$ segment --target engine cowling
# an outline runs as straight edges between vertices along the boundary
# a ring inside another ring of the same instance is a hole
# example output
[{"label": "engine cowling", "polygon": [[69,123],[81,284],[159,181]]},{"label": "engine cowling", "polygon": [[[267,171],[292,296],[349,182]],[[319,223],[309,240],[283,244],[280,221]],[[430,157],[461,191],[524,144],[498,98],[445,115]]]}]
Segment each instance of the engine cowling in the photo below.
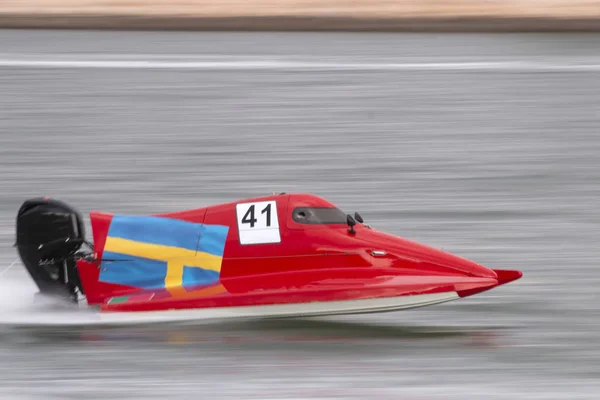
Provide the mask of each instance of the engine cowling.
[{"label": "engine cowling", "polygon": [[61,201],[48,198],[34,198],[25,201],[19,210],[16,220],[16,245],[20,258],[42,294],[71,298],[76,297],[76,290],[83,292],[77,271],[75,256],[85,242],[85,228],[80,213],[69,205]]}]

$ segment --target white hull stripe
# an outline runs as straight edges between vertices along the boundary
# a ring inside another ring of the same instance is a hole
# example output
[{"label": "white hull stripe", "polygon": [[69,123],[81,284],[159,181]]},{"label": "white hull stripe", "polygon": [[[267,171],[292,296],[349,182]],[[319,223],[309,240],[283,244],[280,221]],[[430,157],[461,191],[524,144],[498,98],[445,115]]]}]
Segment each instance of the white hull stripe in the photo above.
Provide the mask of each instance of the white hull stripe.
[{"label": "white hull stripe", "polygon": [[254,306],[207,308],[161,311],[133,312],[113,312],[100,314],[101,320],[106,323],[143,323],[154,322],[187,321],[210,319],[227,319],[261,317],[297,317],[371,313],[398,311],[401,310],[432,305],[450,301],[460,298],[456,292],[444,292],[444,293],[357,300],[301,303]]}]

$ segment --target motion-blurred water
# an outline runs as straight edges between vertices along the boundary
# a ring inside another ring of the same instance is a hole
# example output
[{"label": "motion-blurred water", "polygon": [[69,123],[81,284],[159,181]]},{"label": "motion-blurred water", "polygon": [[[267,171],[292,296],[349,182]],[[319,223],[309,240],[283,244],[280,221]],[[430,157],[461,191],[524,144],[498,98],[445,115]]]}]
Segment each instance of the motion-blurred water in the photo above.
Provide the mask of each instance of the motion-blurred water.
[{"label": "motion-blurred water", "polygon": [[[471,298],[429,308],[380,315],[279,322],[210,323],[198,326],[113,329],[85,328],[9,329],[10,318],[36,318],[29,303],[35,289],[21,268],[13,268],[0,278],[0,322],[4,326],[0,343],[0,394],[3,399],[128,398],[243,398],[538,399],[595,399],[600,388],[600,313],[597,308],[600,171],[600,67],[600,36],[589,35],[393,35],[104,33],[0,31],[0,262],[4,267],[14,261],[14,217],[23,199],[48,194],[72,203],[85,213],[93,210],[146,213],[198,207],[277,191],[306,191],[322,195],[349,212],[358,211],[377,228],[448,250],[493,268],[521,269],[525,275],[520,281]],[[357,63],[370,63],[373,68],[350,67]],[[196,68],[182,66],[187,61],[199,62]],[[172,67],[156,68],[167,59]],[[132,67],[131,60],[150,64]]]}]

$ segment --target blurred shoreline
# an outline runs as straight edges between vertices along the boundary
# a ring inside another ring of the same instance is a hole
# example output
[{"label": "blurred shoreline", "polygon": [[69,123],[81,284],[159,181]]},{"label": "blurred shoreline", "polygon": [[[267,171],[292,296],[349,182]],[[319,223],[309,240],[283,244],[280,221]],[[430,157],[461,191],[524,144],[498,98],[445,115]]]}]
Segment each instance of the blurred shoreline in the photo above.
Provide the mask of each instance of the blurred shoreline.
[{"label": "blurred shoreline", "polygon": [[304,0],[224,0],[217,2],[206,0],[151,0],[147,1],[131,0],[116,0],[109,2],[97,0],[31,0],[25,3],[0,0],[0,28],[29,29],[182,30],[241,31],[368,31],[463,32],[530,32],[553,31],[600,31],[600,0],[511,0],[495,2],[483,0],[424,0],[420,1],[396,0],[326,0],[319,2]]}]

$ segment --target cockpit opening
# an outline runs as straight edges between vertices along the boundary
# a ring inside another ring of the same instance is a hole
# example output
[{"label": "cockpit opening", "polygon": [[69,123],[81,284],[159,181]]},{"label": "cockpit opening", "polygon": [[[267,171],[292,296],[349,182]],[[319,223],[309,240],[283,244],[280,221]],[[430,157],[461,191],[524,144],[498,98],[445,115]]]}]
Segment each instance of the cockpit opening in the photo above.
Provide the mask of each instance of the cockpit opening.
[{"label": "cockpit opening", "polygon": [[338,224],[347,225],[347,217],[345,213],[339,209],[334,207],[296,207],[292,213],[292,217],[295,222],[302,224]]}]

